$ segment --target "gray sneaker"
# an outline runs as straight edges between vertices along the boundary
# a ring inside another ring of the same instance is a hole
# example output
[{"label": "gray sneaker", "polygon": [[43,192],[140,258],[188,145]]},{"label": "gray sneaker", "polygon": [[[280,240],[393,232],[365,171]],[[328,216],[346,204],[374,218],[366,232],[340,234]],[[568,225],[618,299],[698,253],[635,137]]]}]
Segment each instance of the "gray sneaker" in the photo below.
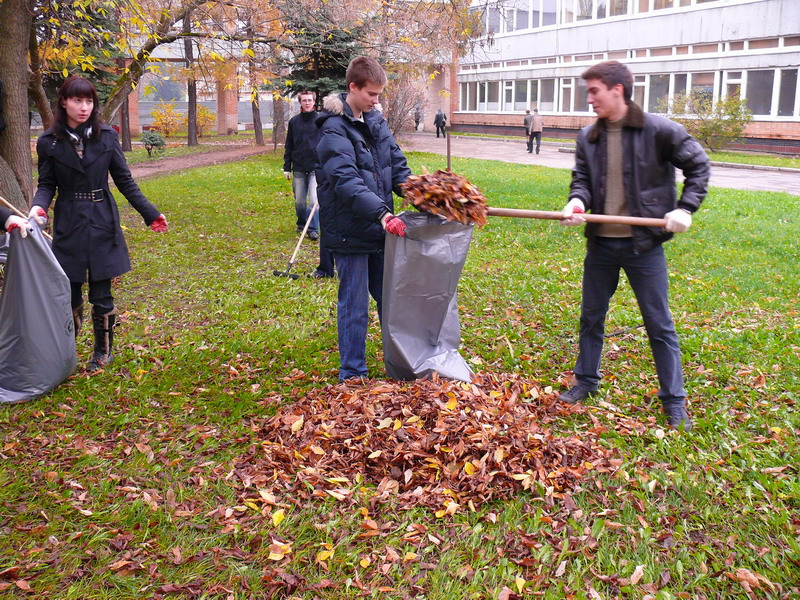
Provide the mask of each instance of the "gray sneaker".
[{"label": "gray sneaker", "polygon": [[560,395],[557,400],[570,404],[574,404],[579,403],[588,398],[597,394],[597,390],[590,389],[579,385],[576,385]]},{"label": "gray sneaker", "polygon": [[684,431],[691,431],[693,424],[686,409],[685,401],[673,401],[665,403],[664,402],[663,409],[670,427],[677,430],[682,426]]}]

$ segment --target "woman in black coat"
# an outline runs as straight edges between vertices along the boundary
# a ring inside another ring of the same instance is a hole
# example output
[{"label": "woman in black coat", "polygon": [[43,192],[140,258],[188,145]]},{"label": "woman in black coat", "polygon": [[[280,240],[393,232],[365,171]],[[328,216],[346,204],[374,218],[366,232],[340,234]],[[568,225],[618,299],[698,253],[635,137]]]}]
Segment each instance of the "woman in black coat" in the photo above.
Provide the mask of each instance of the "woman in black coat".
[{"label": "woman in black coat", "polygon": [[73,315],[76,337],[83,321],[83,304],[82,285],[88,280],[95,340],[93,355],[87,367],[89,372],[98,371],[113,360],[113,331],[117,315],[111,290],[111,280],[130,270],[130,259],[120,223],[118,208],[109,188],[108,178],[109,174],[120,191],[155,232],[167,232],[166,218],[148,201],[132,178],[115,131],[101,122],[97,92],[93,85],[84,78],[74,76],[67,79],[60,88],[55,108],[53,125],[37,141],[38,165],[38,187],[29,216],[43,226],[46,221],[48,208],[57,193],[54,211],[53,252],[71,282]]}]

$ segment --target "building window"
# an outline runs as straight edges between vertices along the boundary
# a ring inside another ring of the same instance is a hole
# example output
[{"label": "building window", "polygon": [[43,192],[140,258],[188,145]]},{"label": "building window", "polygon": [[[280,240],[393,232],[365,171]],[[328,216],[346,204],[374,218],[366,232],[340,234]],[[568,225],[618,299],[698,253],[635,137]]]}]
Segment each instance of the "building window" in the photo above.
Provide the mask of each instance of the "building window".
[{"label": "building window", "polygon": [[571,23],[575,20],[574,7],[574,0],[564,0],[563,4],[562,23]]},{"label": "building window", "polygon": [[746,97],[748,107],[754,115],[770,115],[771,111],[773,88],[774,74],[774,70],[747,71]]},{"label": "building window", "polygon": [[798,74],[798,69],[785,69],[781,71],[780,90],[778,104],[778,116],[794,116],[794,107],[796,99]]},{"label": "building window", "polygon": [[557,0],[542,0],[542,26],[554,25],[556,24],[557,10]]},{"label": "building window", "polygon": [[649,91],[648,112],[665,112],[666,104],[669,94],[669,84],[670,76],[666,74],[660,75],[656,74],[649,77]]},{"label": "building window", "polygon": [[[539,86],[539,80],[531,80],[530,83],[530,94],[529,98],[530,100],[529,106],[536,108],[538,108],[539,104],[538,98]],[[528,106],[525,107],[527,110]]]},{"label": "building window", "polygon": [[497,112],[500,108],[500,81],[487,82],[487,105],[486,110],[492,112]]},{"label": "building window", "polygon": [[693,73],[691,79],[691,92],[698,94],[704,98],[713,99],[714,93],[714,80],[715,76],[714,73]]},{"label": "building window", "polygon": [[687,74],[674,74],[674,82],[673,95],[686,94],[687,92]]},{"label": "building window", "polygon": [[608,9],[609,16],[613,16],[626,15],[628,12],[628,0],[609,0],[609,11]]},{"label": "building window", "polygon": [[766,39],[750,40],[749,45],[749,49],[761,49],[774,48],[778,47],[779,43],[779,38],[768,38]]},{"label": "building window", "polygon": [[693,54],[712,53],[718,51],[718,44],[703,44],[693,45],[692,50]]},{"label": "building window", "polygon": [[504,83],[503,106],[502,111],[514,111],[514,106],[513,99],[514,83],[513,81],[505,81]]},{"label": "building window", "polygon": [[656,10],[664,9],[668,8],[672,8],[674,4],[672,0],[654,0],[653,5],[653,9]]},{"label": "building window", "polygon": [[742,72],[740,71],[732,71],[724,74],[724,84],[725,97],[740,98],[741,94]]},{"label": "building window", "polygon": [[514,111],[522,111],[528,109],[528,82],[524,80],[519,80],[514,83]]},{"label": "building window", "polygon": [[477,111],[477,82],[471,82],[466,85],[468,85],[468,99],[467,110],[472,111]]},{"label": "building window", "polygon": [[742,41],[737,41],[735,42],[729,42],[728,45],[728,49],[731,51],[740,51],[744,49],[744,42]]},{"label": "building window", "polygon": [[492,34],[500,32],[501,20],[501,14],[500,9],[496,6],[490,6],[488,10],[488,23],[487,25],[488,33]]},{"label": "building window", "polygon": [[590,108],[587,101],[586,81],[581,78],[576,78],[576,84],[574,88],[575,93],[574,106],[574,112],[589,112]]},{"label": "building window", "polygon": [[593,18],[593,12],[594,4],[593,0],[579,0],[578,3],[576,17],[577,21],[589,20]]},{"label": "building window", "polygon": [[539,101],[540,105],[539,107],[541,111],[549,111],[551,112],[555,110],[555,79],[542,79],[540,82],[540,94]]}]

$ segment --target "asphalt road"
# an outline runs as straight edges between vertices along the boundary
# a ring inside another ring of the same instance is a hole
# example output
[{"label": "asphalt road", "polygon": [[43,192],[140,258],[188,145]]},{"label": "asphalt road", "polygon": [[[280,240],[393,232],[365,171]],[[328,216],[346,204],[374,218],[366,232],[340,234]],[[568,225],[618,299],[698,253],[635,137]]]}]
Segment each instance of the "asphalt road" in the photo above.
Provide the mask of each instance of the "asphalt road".
[{"label": "asphalt road", "polygon": [[[574,154],[558,151],[562,145],[554,142],[543,143],[539,154],[527,153],[524,140],[506,140],[460,136],[451,136],[451,156],[485,159],[558,168],[571,169],[574,164]],[[761,191],[786,192],[800,197],[800,169],[793,172],[712,166],[710,185],[716,187]],[[432,133],[405,133],[399,143],[404,150],[436,153],[446,155],[446,141],[442,138],[438,138]],[[428,167],[433,170],[434,165]]]}]

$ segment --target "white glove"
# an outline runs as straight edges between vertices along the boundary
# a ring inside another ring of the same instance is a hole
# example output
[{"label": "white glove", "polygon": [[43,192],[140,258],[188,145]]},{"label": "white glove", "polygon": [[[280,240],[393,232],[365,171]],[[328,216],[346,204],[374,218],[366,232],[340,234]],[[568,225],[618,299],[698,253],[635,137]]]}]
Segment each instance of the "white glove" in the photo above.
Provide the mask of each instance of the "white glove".
[{"label": "white glove", "polygon": [[37,224],[41,227],[44,227],[47,223],[48,218],[45,210],[41,206],[34,205],[30,209],[28,217],[34,219]]},{"label": "white glove", "polygon": [[585,221],[583,214],[585,211],[585,207],[583,201],[577,198],[571,198],[562,211],[562,219],[558,222],[562,225],[569,226],[575,226],[583,224]]},{"label": "white glove", "polygon": [[664,217],[666,222],[664,228],[667,231],[675,233],[685,232],[692,225],[692,217],[691,213],[684,209],[676,209],[665,214]]},{"label": "white glove", "polygon": [[292,173],[289,171],[284,171],[283,174],[285,178],[289,181],[291,181],[292,177]]},{"label": "white glove", "polygon": [[27,236],[28,232],[32,230],[30,223],[26,220],[16,215],[9,216],[4,225],[5,230],[9,233],[16,229],[19,229],[21,238],[25,238]]}]

